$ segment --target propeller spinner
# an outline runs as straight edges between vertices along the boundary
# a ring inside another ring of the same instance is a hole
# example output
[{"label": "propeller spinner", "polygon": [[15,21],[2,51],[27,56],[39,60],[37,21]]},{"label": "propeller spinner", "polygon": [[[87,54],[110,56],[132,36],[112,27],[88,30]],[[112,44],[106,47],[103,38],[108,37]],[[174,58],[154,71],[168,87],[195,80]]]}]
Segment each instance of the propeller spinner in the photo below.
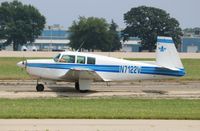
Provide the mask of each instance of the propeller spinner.
[{"label": "propeller spinner", "polygon": [[28,61],[21,61],[17,63],[17,66],[21,68],[26,68],[27,62]]}]

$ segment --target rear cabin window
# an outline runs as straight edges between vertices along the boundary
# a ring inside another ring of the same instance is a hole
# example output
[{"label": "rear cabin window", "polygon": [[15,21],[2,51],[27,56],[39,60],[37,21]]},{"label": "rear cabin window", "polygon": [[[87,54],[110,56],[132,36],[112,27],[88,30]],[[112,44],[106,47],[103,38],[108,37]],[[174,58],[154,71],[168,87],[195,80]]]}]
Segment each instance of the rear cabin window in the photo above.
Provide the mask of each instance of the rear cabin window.
[{"label": "rear cabin window", "polygon": [[87,57],[87,64],[95,64],[95,60],[96,62],[95,58],[91,57]]},{"label": "rear cabin window", "polygon": [[73,55],[63,55],[59,61],[59,62],[68,63],[75,63],[75,56]]},{"label": "rear cabin window", "polygon": [[81,64],[85,64],[85,57],[83,56],[77,56],[77,63]]}]

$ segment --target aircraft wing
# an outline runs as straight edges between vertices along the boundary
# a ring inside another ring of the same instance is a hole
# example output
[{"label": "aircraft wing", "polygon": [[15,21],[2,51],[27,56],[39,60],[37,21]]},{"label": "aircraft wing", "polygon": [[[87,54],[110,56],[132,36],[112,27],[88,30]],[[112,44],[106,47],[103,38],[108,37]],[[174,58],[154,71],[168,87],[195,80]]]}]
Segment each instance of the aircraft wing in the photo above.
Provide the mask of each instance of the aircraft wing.
[{"label": "aircraft wing", "polygon": [[71,81],[79,80],[80,79],[84,79],[96,81],[107,81],[101,77],[96,71],[90,69],[84,68],[71,68],[73,69],[69,69],[69,71],[63,76],[60,78],[65,79]]}]

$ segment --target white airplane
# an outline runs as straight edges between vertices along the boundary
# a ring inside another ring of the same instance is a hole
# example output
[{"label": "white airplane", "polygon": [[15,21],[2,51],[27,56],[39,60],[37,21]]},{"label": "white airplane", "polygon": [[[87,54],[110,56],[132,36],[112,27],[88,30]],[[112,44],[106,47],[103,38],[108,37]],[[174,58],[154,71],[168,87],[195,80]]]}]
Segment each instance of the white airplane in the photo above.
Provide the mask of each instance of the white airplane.
[{"label": "white airplane", "polygon": [[[156,61],[147,62],[143,61],[132,61],[110,57],[79,52],[68,52],[70,51],[60,53],[52,59],[28,60],[17,63],[18,66],[25,69],[31,76],[35,76],[39,80],[65,81],[68,82],[75,82],[75,88],[81,92],[85,92],[89,90],[92,82],[100,82],[123,81],[143,80],[156,79],[164,79],[176,77],[180,77],[185,75],[185,71],[173,41],[171,37],[161,37],[161,36],[157,38]],[[44,85],[37,82],[36,91],[44,91]]]}]

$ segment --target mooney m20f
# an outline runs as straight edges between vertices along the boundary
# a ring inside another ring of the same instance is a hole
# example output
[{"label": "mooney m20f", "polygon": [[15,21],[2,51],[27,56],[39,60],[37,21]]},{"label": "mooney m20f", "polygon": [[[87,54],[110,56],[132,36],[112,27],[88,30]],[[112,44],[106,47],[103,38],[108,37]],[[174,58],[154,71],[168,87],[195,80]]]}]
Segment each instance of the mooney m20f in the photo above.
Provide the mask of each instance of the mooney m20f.
[{"label": "mooney m20f", "polygon": [[[143,80],[154,79],[165,79],[173,77],[180,77],[185,75],[185,71],[174,44],[172,38],[168,37],[157,37],[156,61],[132,61],[104,56],[96,55],[87,53],[77,52],[62,52],[60,53],[52,59],[27,60],[17,63],[18,66],[26,69],[26,70],[30,75],[35,77],[39,80],[63,81],[70,82],[75,82],[75,88],[81,92],[85,92],[89,90],[92,82],[100,82],[123,81]],[[36,87],[37,91],[44,91],[44,85],[37,82],[37,86]]]}]

